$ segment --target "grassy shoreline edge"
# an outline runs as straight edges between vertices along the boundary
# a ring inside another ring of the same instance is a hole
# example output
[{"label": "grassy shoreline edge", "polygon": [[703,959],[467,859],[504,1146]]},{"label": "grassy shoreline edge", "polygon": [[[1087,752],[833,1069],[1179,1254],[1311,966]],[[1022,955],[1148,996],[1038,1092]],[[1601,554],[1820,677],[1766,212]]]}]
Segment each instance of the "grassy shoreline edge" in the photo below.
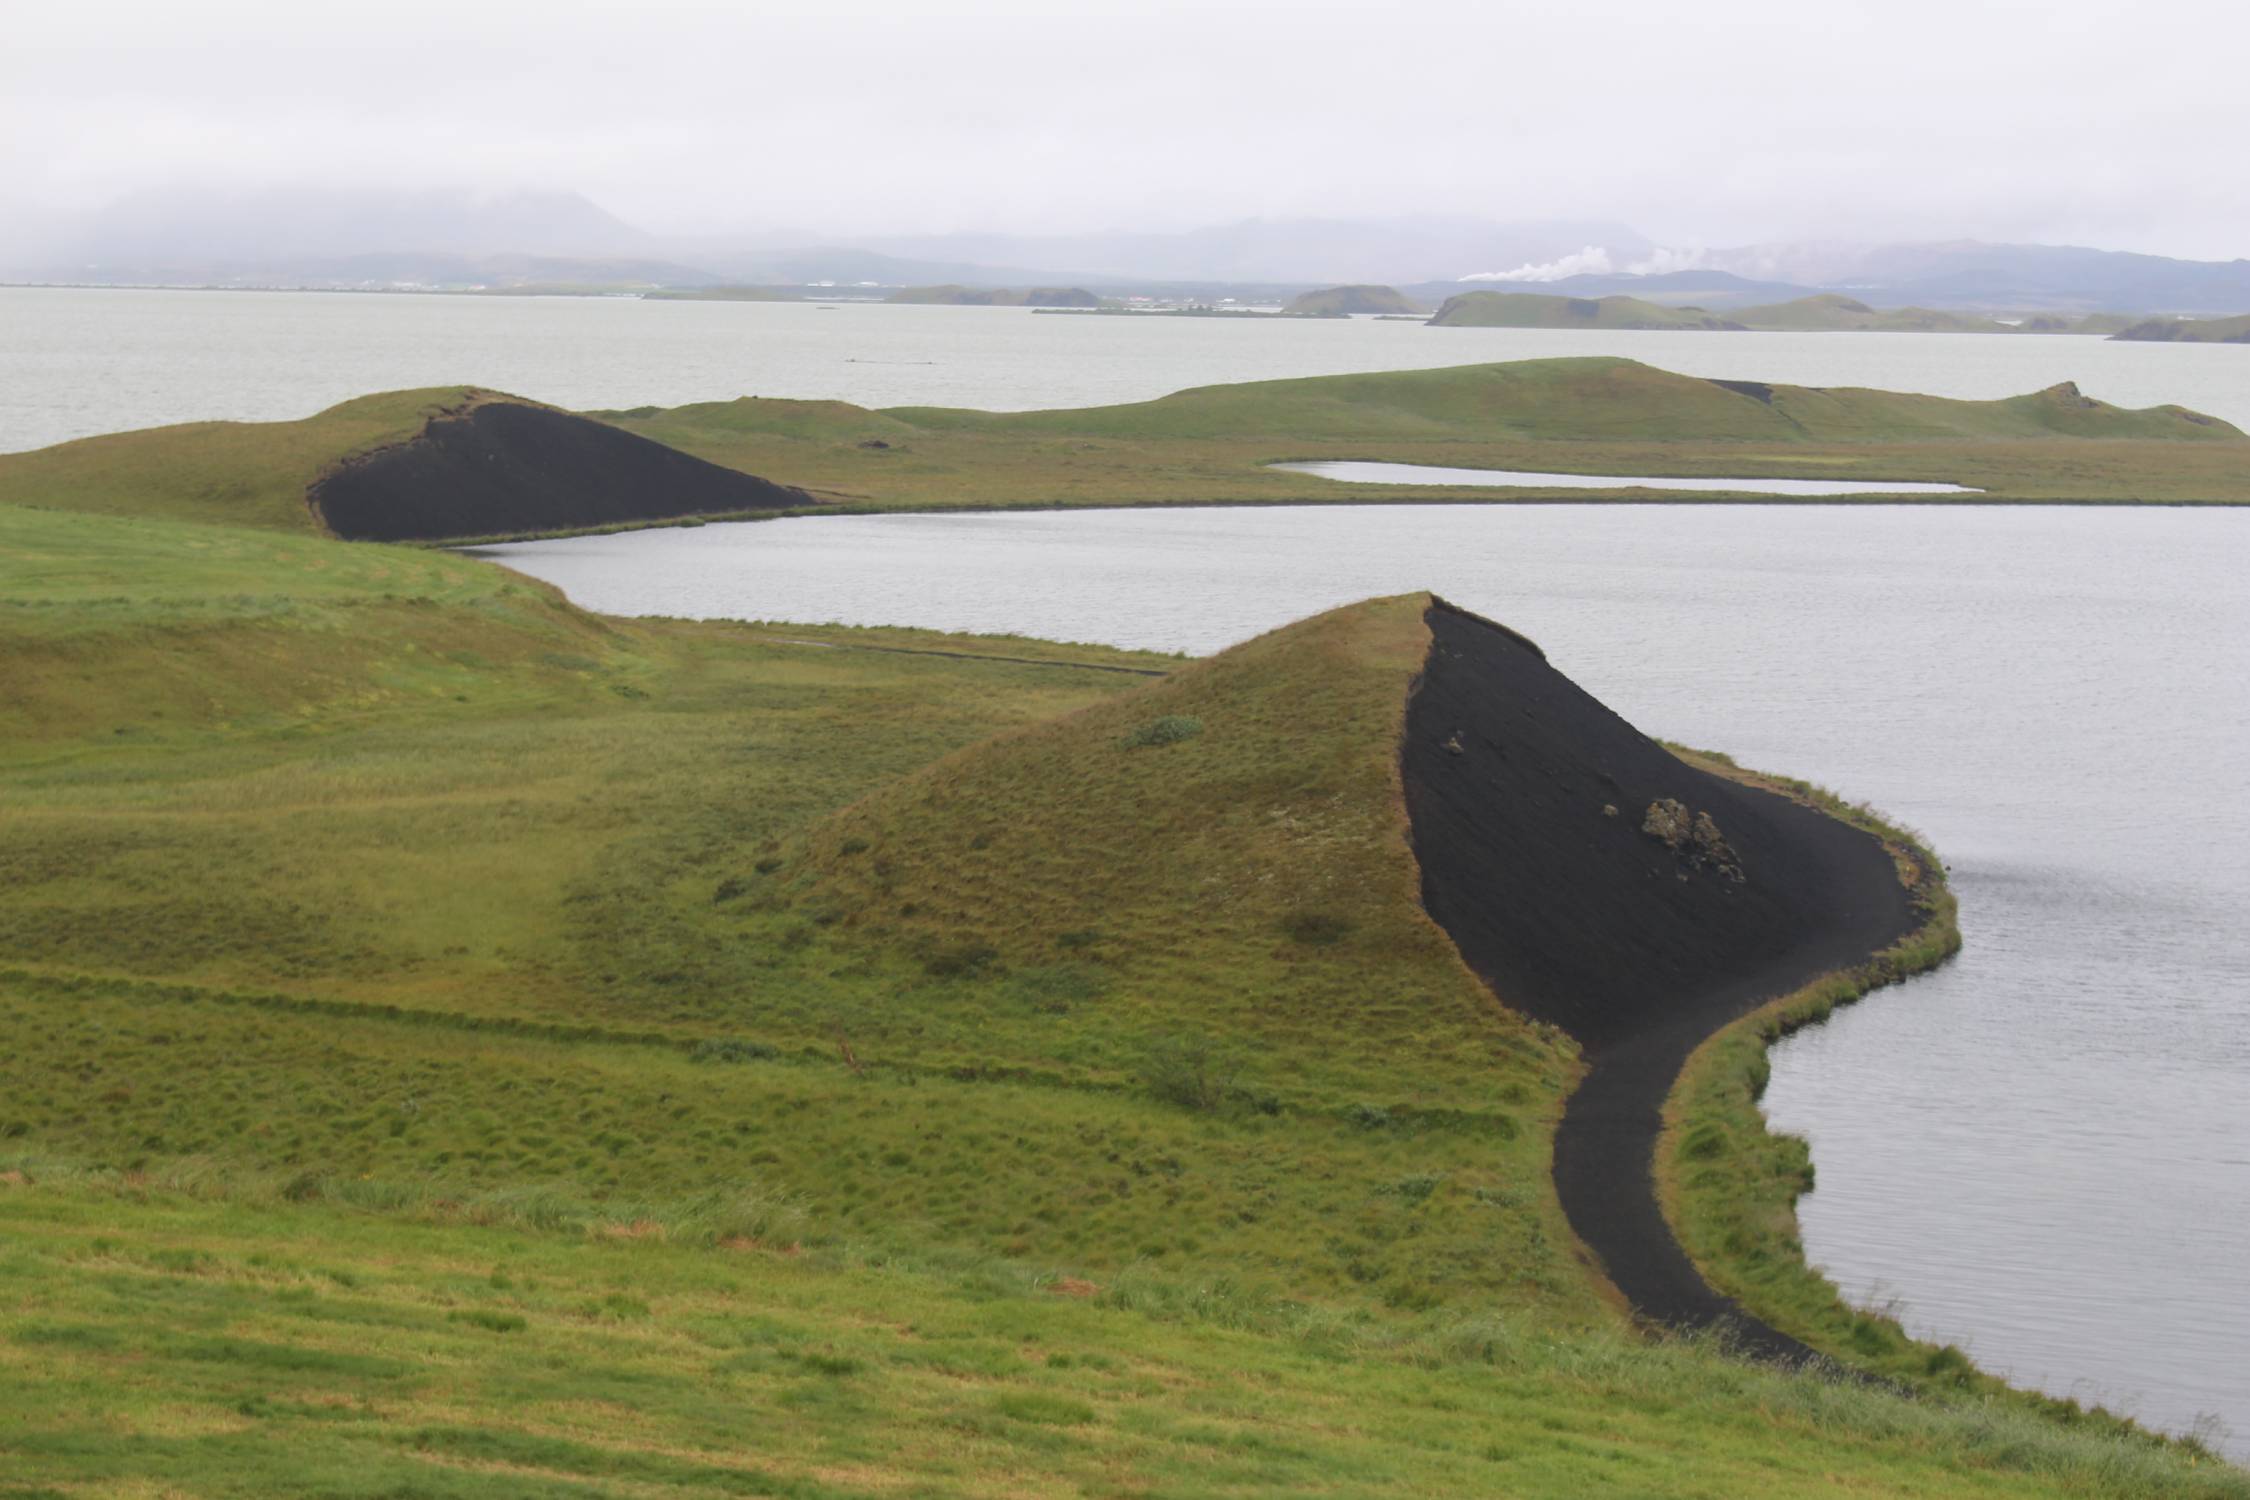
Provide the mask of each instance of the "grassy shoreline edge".
[{"label": "grassy shoreline edge", "polygon": [[2250,509],[2250,498],[2185,499],[2049,498],[1940,495],[1775,496],[1736,491],[1680,492],[1677,499],[1652,499],[1635,490],[1578,490],[1545,494],[1530,486],[1526,493],[1494,498],[1487,493],[1465,494],[1446,486],[1428,486],[1426,494],[1399,494],[1399,486],[1369,485],[1371,493],[1274,498],[1023,500],[967,503],[854,501],[752,512],[723,513],[572,528],[430,540],[409,540],[386,544],[452,550],[663,529],[692,529],[709,525],[845,516],[1047,513],[1106,511],[1435,506],[1517,508],[1582,505],[1609,508],[1771,507],[1851,507],[2227,510]]},{"label": "grassy shoreline edge", "polygon": [[1979,1377],[1963,1354],[1913,1341],[1894,1318],[1853,1309],[1804,1255],[1794,1205],[1815,1183],[1808,1141],[1769,1129],[1760,1104],[1770,1078],[1771,1045],[1883,987],[1936,968],[1961,948],[1956,902],[1945,881],[1943,865],[1924,840],[1882,819],[1869,808],[1802,780],[1737,767],[1725,754],[1673,747],[1693,763],[1813,806],[1880,839],[1893,855],[1924,919],[1912,933],[1851,969],[1831,971],[1760,1006],[1709,1036],[1690,1054],[1665,1102],[1656,1163],[1659,1201],[1680,1243],[1711,1284],[1761,1318],[1852,1366],[1912,1385],[1963,1384]]},{"label": "grassy shoreline edge", "polygon": [[1804,1253],[1794,1206],[1815,1184],[1810,1145],[1802,1137],[1770,1130],[1760,1103],[1770,1078],[1772,1045],[1881,989],[1934,970],[1961,949],[1957,904],[1927,840],[1830,791],[1799,779],[1740,769],[1721,753],[1682,751],[1692,760],[1815,806],[1880,838],[1898,862],[1925,920],[1911,934],[1852,969],[1831,972],[1754,1010],[1704,1040],[1690,1056],[1665,1103],[1655,1168],[1660,1205],[1682,1247],[1711,1284],[1750,1312],[1851,1368],[1928,1396],[1996,1399],[2034,1409],[2069,1426],[2088,1424],[2184,1451],[2194,1462],[2226,1463],[2208,1433],[2158,1433],[2100,1407],[2022,1387],[1979,1369],[1960,1347],[1917,1339],[1887,1310],[1855,1308]]}]

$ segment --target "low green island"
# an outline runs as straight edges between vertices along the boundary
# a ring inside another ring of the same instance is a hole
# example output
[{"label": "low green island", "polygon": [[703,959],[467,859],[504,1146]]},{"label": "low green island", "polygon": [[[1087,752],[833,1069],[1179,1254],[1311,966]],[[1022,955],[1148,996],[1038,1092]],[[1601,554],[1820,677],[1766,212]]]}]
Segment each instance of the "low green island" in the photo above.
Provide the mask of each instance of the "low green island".
[{"label": "low green island", "polygon": [[2157,318],[2135,322],[2115,333],[2114,337],[2123,341],[2210,343],[2242,344],[2250,342],[2250,314],[2232,317],[2197,320]]},{"label": "low green island", "polygon": [[1626,295],[1582,298],[1531,292],[1470,291],[1448,298],[1428,323],[1439,327],[1567,328],[1637,330],[1836,332],[1843,331],[1935,333],[2125,335],[2120,331],[2135,324],[2130,317],[2105,312],[2074,316],[2039,314],[2012,320],[1918,307],[1880,309],[1841,293],[1820,293],[1786,302],[1713,312],[1697,306],[1662,304]]},{"label": "low green island", "polygon": [[1665,330],[1738,331],[1745,325],[1697,307],[1675,307],[1625,295],[1584,298],[1525,292],[1471,291],[1448,297],[1428,322],[1432,327],[1568,328],[1615,330]]},{"label": "low green island", "polygon": [[[770,400],[580,415],[469,388],[368,397],[294,423],[200,423],[0,457],[0,1359],[12,1373],[0,1491],[338,1496],[1252,1494],[2246,1500],[2250,1474],[2108,1412],[2017,1390],[1838,1297],[1803,1262],[1790,1209],[1803,1174],[1753,1105],[1762,1038],[1947,953],[1957,939],[1937,857],[1817,789],[1645,738],[1568,681],[1532,641],[1422,593],[1346,605],[1201,659],[1023,639],[792,624],[609,619],[491,561],[415,541],[671,522],[658,481],[756,515],[862,508],[1291,498],[1264,462],[1306,455],[1552,457],[1974,475],[1997,486],[2201,492],[2242,471],[2243,435],[2175,408],[2131,413],[2056,391],[1995,403],[1714,383],[1600,359],[1220,387],[1098,411],[998,414]],[[1657,1201],[1716,1317],[1587,1222],[1558,1148],[1607,1040],[1754,971],[1777,997],[1753,1015],[1705,1005],[1710,1037],[1679,1074],[1638,1079],[1671,1122],[1615,1180]],[[1652,923],[1731,919],[1738,882],[1770,882],[1786,920],[1610,1013],[1585,1009],[1571,964],[1645,965]],[[1568,795],[1496,795],[1507,775],[1553,764]],[[1522,815],[1544,832],[1520,845],[1476,834]],[[1539,919],[1495,920],[1502,886]]]},{"label": "low green island", "polygon": [[[834,401],[763,398],[575,414],[475,388],[399,392],[357,399],[293,423],[199,423],[111,435],[0,457],[0,503],[393,540],[464,541],[705,518],[811,512],[1213,504],[1658,500],[1651,491],[1336,483],[1271,467],[1292,460],[1367,460],[1437,467],[1713,479],[1710,492],[1665,491],[1662,500],[1729,499],[1725,479],[1801,478],[1955,484],[1980,492],[1941,503],[2250,503],[2250,439],[2230,424],[2174,405],[2130,411],[2084,396],[2072,385],[1992,401],[1691,378],[1620,358],[1593,357],[1209,386],[1122,406],[1006,413],[923,407],[874,410]],[[395,473],[413,507],[361,502],[393,523],[420,516],[419,529],[338,527],[351,497],[384,473]],[[603,482],[653,463],[671,476],[661,486]]]},{"label": "low green island", "polygon": [[1428,312],[1427,308],[1387,285],[1356,284],[1319,289],[1302,293],[1287,303],[1283,311],[1297,315],[1414,315]]}]

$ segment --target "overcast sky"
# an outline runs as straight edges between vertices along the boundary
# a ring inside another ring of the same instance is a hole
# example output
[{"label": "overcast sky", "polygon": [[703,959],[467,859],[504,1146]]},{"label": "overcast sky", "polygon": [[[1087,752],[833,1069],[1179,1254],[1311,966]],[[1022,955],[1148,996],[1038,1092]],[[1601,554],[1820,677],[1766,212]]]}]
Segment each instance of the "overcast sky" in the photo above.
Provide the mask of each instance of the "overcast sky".
[{"label": "overcast sky", "polygon": [[1666,245],[1721,245],[1765,239],[1983,237],[2064,241],[2210,258],[2250,255],[2248,7],[2226,4],[1857,0],[1710,0],[1697,4],[1480,0],[1339,5],[1233,0],[1180,4],[741,0],[600,6],[541,0],[350,7],[232,0],[10,5],[0,40],[0,214],[21,229],[146,185],[250,185],[302,180],[574,189],[660,233],[807,227],[829,233],[1176,228],[1253,216],[1445,214],[1624,219]]}]

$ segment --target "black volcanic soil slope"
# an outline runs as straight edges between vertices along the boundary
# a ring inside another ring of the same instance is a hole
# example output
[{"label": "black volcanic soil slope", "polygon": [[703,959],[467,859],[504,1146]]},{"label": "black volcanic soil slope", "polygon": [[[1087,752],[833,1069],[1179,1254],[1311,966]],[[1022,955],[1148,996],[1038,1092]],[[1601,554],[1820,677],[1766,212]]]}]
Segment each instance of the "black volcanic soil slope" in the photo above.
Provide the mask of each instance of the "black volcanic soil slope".
[{"label": "black volcanic soil slope", "polygon": [[1504,1002],[1565,1029],[1584,1047],[1589,1071],[1568,1104],[1556,1143],[1556,1186],[1573,1227],[1641,1315],[1672,1326],[1726,1326],[1759,1353],[1803,1359],[1810,1351],[1747,1317],[1708,1287],[1672,1237],[1654,1195],[1653,1158],[1664,1100],[1689,1052],[1710,1033],[1762,1002],[1886,948],[1913,927],[1913,906],[1889,853],[1877,839],[1819,811],[1689,766],[1570,682],[1521,636],[1439,602],[1427,612],[1432,647],[1408,712],[1402,759],[1404,789],[1427,909]]},{"label": "black volcanic soil slope", "polygon": [[529,403],[489,399],[431,417],[418,437],[353,458],[317,481],[307,498],[327,528],[345,539],[387,541],[442,540],[570,530],[806,506],[816,503],[805,492],[718,465],[597,421]]}]

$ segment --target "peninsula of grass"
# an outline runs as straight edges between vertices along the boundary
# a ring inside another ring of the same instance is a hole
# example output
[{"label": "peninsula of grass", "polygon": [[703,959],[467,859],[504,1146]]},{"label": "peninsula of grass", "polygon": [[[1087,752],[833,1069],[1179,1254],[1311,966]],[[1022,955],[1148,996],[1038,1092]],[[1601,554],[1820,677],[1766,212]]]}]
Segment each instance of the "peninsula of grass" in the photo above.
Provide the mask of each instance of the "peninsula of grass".
[{"label": "peninsula of grass", "polygon": [[[761,398],[574,415],[472,387],[364,397],[294,423],[201,423],[100,437],[0,457],[0,503],[118,516],[157,516],[310,534],[346,529],[324,511],[324,495],[364,490],[365,534],[453,542],[784,513],[1243,504],[1761,501],[1723,489],[1723,478],[1816,478],[1870,483],[1903,482],[1958,484],[1979,492],[1930,503],[2250,503],[2250,440],[2228,423],[2174,406],[2129,411],[2087,397],[2070,384],[1990,402],[1693,378],[1617,358],[1578,358],[1212,386],[1120,406],[1007,413]],[[1312,459],[1385,461],[1441,467],[1713,479],[1711,492],[1332,483],[1271,466]]]},{"label": "peninsula of grass", "polygon": [[[1655,303],[1623,294],[1585,299],[1547,293],[1479,291],[1451,296],[1428,322],[1437,327],[1573,328],[1629,330],[1972,333],[1977,334],[2045,334],[2068,333],[2109,336],[2136,324],[2132,317],[2103,313],[2081,315],[2035,314],[2012,320],[1919,307],[1877,308],[1841,293],[1820,293],[1782,303],[1730,309],[1718,314],[1696,306]],[[2148,337],[2179,336],[2158,331]]]},{"label": "peninsula of grass", "polygon": [[2245,1496],[2250,1482],[2192,1447],[1972,1385],[1919,1398],[1743,1364],[1698,1340],[1644,1340],[1584,1264],[1552,1184],[1553,1134],[1584,1063],[1570,1035],[1498,1000],[1429,915],[1402,799],[1401,734],[1434,643],[1428,597],[1368,601],[1194,662],[1088,646],[822,627],[602,619],[487,561],[289,528],[0,505],[0,1195],[0,1460],[17,1488],[198,1494],[1476,1494]]},{"label": "peninsula of grass", "polygon": [[2136,322],[2112,335],[2116,340],[2127,341],[2250,344],[2250,314],[2231,317],[2197,320],[2159,318]]},{"label": "peninsula of grass", "polygon": [[2018,331],[2015,327],[1990,318],[1918,307],[1879,309],[1842,294],[1828,292],[1784,303],[1738,310],[1729,315],[1747,329],[1762,331],[1854,331],[1997,334]]}]

